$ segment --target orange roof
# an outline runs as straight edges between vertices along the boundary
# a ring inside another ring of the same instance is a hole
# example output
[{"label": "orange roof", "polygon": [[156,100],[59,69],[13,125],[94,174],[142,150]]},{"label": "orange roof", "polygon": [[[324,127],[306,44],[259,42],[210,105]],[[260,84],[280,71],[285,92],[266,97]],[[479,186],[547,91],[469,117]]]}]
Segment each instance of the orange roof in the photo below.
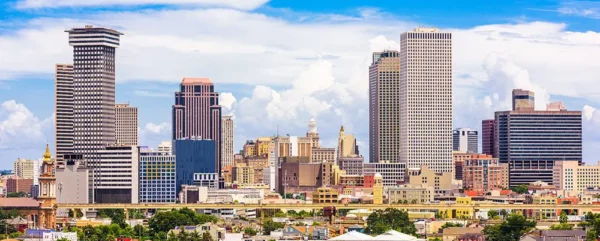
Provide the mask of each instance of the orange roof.
[{"label": "orange roof", "polygon": [[482,194],[482,192],[471,190],[466,190],[465,189],[464,194],[471,197],[475,196],[478,196]]},{"label": "orange roof", "polygon": [[208,78],[183,78],[182,83],[183,84],[212,84],[212,81]]},{"label": "orange roof", "polygon": [[508,195],[512,193],[512,190],[500,190],[500,195]]},{"label": "orange roof", "polygon": [[40,202],[32,198],[0,198],[0,207],[12,207],[16,208],[21,207],[38,207],[40,206]]}]

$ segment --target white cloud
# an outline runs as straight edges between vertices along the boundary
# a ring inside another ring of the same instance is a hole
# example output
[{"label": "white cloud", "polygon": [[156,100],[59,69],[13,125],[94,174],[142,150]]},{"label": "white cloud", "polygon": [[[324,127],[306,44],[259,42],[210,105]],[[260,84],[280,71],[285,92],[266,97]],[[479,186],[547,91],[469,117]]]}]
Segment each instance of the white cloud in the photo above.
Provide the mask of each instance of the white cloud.
[{"label": "white cloud", "polygon": [[219,98],[219,103],[220,105],[228,110],[231,110],[233,105],[236,103],[236,99],[233,94],[228,92],[223,92],[225,93],[220,93]]},{"label": "white cloud", "polygon": [[71,7],[84,7],[103,6],[126,5],[186,5],[210,7],[223,7],[248,10],[254,9],[261,6],[269,0],[79,0],[81,1],[73,0],[22,0],[17,3],[17,8],[48,8]]},{"label": "white cloud", "polygon": [[596,110],[597,109],[593,107],[588,105],[585,105],[582,110],[583,118],[584,116],[585,120],[590,121],[594,114]]},{"label": "white cloud", "polygon": [[27,107],[22,104],[17,103],[15,100],[9,100],[2,103],[0,107],[0,149],[21,148],[31,144],[49,142],[54,142],[48,139],[52,136],[47,136],[46,133],[53,125],[54,116],[44,119],[40,119],[33,114]]},{"label": "white cloud", "polygon": [[157,124],[153,123],[148,123],[146,124],[144,129],[143,130],[144,133],[157,134],[163,134],[169,131],[171,127],[169,123],[164,122],[164,123]]}]

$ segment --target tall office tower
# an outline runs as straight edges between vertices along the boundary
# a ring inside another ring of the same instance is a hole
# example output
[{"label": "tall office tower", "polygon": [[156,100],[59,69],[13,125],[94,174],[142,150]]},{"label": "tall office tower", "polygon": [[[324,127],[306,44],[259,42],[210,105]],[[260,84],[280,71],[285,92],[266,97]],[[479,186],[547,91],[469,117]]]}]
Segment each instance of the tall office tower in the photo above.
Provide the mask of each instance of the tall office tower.
[{"label": "tall office tower", "polygon": [[223,116],[221,126],[222,130],[221,139],[222,137],[221,156],[221,168],[224,168],[228,166],[233,166],[234,164],[234,121],[232,116]]},{"label": "tall office tower", "polygon": [[526,90],[518,89],[514,89],[512,92],[512,110],[515,111],[517,110],[532,111],[535,109],[535,97],[534,92]]},{"label": "tall office tower", "polygon": [[213,165],[220,160],[216,157],[216,153],[221,150],[214,147],[218,144],[213,140],[187,139],[181,139],[173,141],[173,154],[175,157],[175,164],[176,178],[175,183],[176,195],[180,192],[182,185],[193,185],[197,180],[196,176],[210,176],[212,180],[216,179],[218,181],[219,170],[217,165]]},{"label": "tall office tower", "polygon": [[436,172],[452,172],[452,43],[452,34],[433,28],[418,28],[401,34],[400,59],[400,134],[401,138],[400,160],[407,163],[407,168],[419,168],[424,165]]},{"label": "tall office tower", "polygon": [[483,154],[492,155],[493,157],[497,157],[494,152],[494,121],[495,120],[492,119],[488,120],[483,120],[482,123],[482,152]]},{"label": "tall office tower", "polygon": [[55,136],[56,158],[61,159],[63,155],[73,152],[73,65],[69,64],[56,64],[55,67]]},{"label": "tall office tower", "polygon": [[116,140],[117,144],[124,145],[129,145],[138,146],[138,111],[137,107],[130,106],[129,104],[115,104],[116,114]]},{"label": "tall office tower", "polygon": [[472,130],[468,128],[459,128],[453,131],[453,151],[459,151],[467,153],[478,153],[478,133],[476,130]]},{"label": "tall office tower", "polygon": [[215,141],[215,153],[216,155],[215,170],[221,170],[220,164],[221,142],[221,123],[222,119],[221,112],[221,107],[218,102],[219,96],[218,92],[214,92],[214,86],[210,79],[206,78],[184,78],[180,86],[180,91],[175,93],[175,104],[173,105],[172,140],[178,140],[182,139],[203,140],[211,139]]},{"label": "tall office tower", "polygon": [[342,125],[339,132],[338,141],[337,159],[345,157],[355,156],[359,153],[357,153],[357,149],[356,140],[353,134],[346,134],[343,126]]},{"label": "tall office tower", "polygon": [[319,134],[317,130],[317,126],[316,122],[314,118],[312,118],[309,123],[309,129],[306,134],[306,136],[310,138],[312,141],[312,147],[314,148],[318,148],[320,147],[319,140]]},{"label": "tall office tower", "polygon": [[509,182],[511,187],[523,184],[527,184],[540,180],[552,184],[552,170],[555,162],[565,160],[582,162],[582,111],[567,111],[562,104],[550,104],[548,109],[544,111],[536,111],[529,108],[510,111],[495,112],[495,150],[501,163],[508,163],[510,177]]},{"label": "tall office tower", "polygon": [[[116,143],[115,118],[115,51],[119,44],[120,32],[110,29],[88,25],[84,27],[66,30],[69,34],[69,43],[73,48],[74,59],[73,72],[73,152],[84,154],[84,158],[96,158],[94,154],[106,146]],[[96,165],[91,161],[92,168]]]},{"label": "tall office tower", "polygon": [[20,159],[19,157],[14,163],[14,173],[18,178],[25,179],[35,179],[37,172],[38,174],[39,167],[36,160]]},{"label": "tall office tower", "polygon": [[398,129],[400,125],[400,101],[399,97],[400,85],[400,60],[398,51],[386,50],[386,51],[373,53],[372,63],[369,69],[369,138],[370,142],[369,149],[371,163],[376,163],[380,161],[399,162],[401,136]]}]

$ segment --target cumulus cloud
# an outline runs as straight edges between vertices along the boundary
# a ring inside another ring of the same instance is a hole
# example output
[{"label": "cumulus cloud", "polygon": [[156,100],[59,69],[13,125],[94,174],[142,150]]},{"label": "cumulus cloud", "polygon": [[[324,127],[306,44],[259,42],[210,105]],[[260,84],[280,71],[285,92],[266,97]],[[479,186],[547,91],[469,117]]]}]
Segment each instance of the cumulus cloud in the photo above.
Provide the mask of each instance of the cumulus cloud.
[{"label": "cumulus cloud", "polygon": [[211,7],[223,7],[250,10],[254,9],[265,4],[269,0],[87,0],[83,1],[63,0],[22,0],[17,3],[17,8],[49,8],[72,7],[86,7],[103,6],[126,5],[155,5],[159,4],[166,5],[185,5]]},{"label": "cumulus cloud", "polygon": [[236,101],[236,99],[232,93],[228,92],[223,92],[225,93],[220,93],[219,98],[219,103],[220,105],[228,110],[231,110],[232,108],[232,107]]},{"label": "cumulus cloud", "polygon": [[43,143],[52,137],[45,134],[53,125],[53,116],[45,119],[40,119],[33,114],[25,105],[18,103],[14,100],[9,100],[4,102],[0,106],[0,149],[22,148],[28,145],[38,143]]},{"label": "cumulus cloud", "polygon": [[157,124],[153,123],[147,123],[145,126],[143,130],[143,132],[147,133],[156,134],[163,134],[167,132],[171,128],[170,123],[168,123],[164,122],[164,123]]}]

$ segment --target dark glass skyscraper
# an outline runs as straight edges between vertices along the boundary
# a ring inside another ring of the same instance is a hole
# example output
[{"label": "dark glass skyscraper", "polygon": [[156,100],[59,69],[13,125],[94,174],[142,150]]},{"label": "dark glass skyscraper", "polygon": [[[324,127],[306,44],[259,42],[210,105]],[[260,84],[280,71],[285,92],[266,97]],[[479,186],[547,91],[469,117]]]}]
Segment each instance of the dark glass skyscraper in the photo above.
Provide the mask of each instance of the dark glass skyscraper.
[{"label": "dark glass skyscraper", "polygon": [[482,123],[482,153],[484,154],[493,155],[491,156],[496,157],[498,156],[494,154],[494,121],[495,120],[492,119],[488,120],[483,120]]},{"label": "dark glass skyscraper", "polygon": [[526,184],[539,180],[552,184],[552,170],[555,161],[569,160],[582,162],[582,111],[568,111],[559,103],[551,103],[546,111],[535,111],[530,108],[513,111],[495,112],[495,150],[501,163],[509,163],[510,186]]},{"label": "dark glass skyscraper", "polygon": [[216,154],[217,148],[216,141],[212,140],[199,140],[181,139],[173,141],[173,154],[175,155],[176,185],[176,194],[178,194],[181,189],[181,185],[194,185],[194,173],[218,173],[218,159]]},{"label": "dark glass skyscraper", "polygon": [[220,173],[221,133],[221,107],[218,102],[219,92],[215,92],[213,83],[207,78],[184,78],[180,86],[180,91],[175,93],[175,104],[173,105],[172,140],[192,139],[193,140],[214,140],[215,145],[215,149],[212,153],[216,156],[216,160],[213,164],[216,173]]}]

